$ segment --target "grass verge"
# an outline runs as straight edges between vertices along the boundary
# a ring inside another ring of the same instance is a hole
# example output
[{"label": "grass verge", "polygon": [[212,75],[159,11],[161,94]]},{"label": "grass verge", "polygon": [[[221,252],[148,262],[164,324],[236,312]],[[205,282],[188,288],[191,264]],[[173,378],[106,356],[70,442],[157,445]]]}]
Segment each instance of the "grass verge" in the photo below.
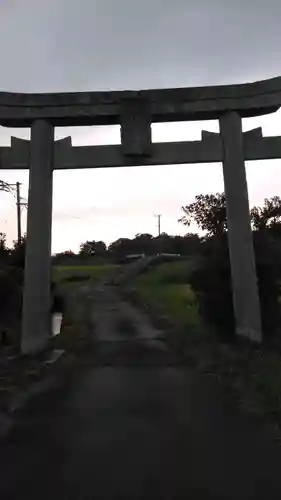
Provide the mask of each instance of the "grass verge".
[{"label": "grass verge", "polygon": [[152,307],[165,315],[167,319],[171,318],[178,330],[185,330],[187,335],[189,332],[197,331],[198,333],[203,330],[203,324],[199,315],[197,301],[195,295],[188,282],[188,278],[192,268],[192,262],[188,261],[176,262],[161,264],[153,269],[138,277],[135,283],[135,291],[142,302]]}]

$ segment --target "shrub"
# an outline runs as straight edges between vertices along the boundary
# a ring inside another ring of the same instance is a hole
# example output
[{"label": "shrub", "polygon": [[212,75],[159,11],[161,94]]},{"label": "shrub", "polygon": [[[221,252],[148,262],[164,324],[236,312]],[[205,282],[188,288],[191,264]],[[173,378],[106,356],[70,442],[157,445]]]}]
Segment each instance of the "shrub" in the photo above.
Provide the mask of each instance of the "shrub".
[{"label": "shrub", "polygon": [[219,333],[223,333],[226,337],[232,337],[234,332],[234,319],[232,299],[230,265],[227,247],[224,241],[221,241],[217,244],[208,242],[202,246],[202,253],[196,267],[191,271],[190,278],[190,283],[196,295],[200,314],[206,322],[215,326]]},{"label": "shrub", "polygon": [[[199,311],[202,316],[209,324],[213,324],[219,333],[221,333],[225,338],[229,338],[233,337],[235,329],[234,315],[232,297],[230,262],[226,237],[210,240],[203,244],[201,257],[196,268],[191,272],[190,281],[193,289],[196,294],[199,306]],[[280,268],[279,259],[273,241],[261,234],[254,234],[257,273],[261,310],[262,325],[264,334],[269,337],[279,332],[280,316],[280,306],[278,301]]]},{"label": "shrub", "polygon": [[280,317],[279,292],[280,268],[281,270],[280,261],[279,250],[274,241],[270,236],[269,233],[257,232],[254,236],[255,251],[256,257],[256,263],[261,309],[263,332],[269,337],[279,332]]},{"label": "shrub", "polygon": [[21,270],[16,269],[7,267],[8,268],[0,270],[0,324],[7,326],[12,324],[20,318],[21,311],[22,295],[22,282],[23,278]]}]

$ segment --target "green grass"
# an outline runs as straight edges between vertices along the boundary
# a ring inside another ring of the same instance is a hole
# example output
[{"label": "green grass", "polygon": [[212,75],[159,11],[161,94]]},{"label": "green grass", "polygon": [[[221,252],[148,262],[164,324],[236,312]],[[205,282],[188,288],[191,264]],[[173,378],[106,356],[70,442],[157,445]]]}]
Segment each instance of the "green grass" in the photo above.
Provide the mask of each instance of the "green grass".
[{"label": "green grass", "polygon": [[137,277],[136,286],[138,294],[142,300],[156,306],[160,306],[163,310],[169,316],[180,326],[198,327],[201,325],[196,298],[187,280],[193,265],[191,261],[180,261],[162,264]]},{"label": "green grass", "polygon": [[87,266],[83,265],[71,266],[54,266],[52,270],[52,278],[56,283],[62,282],[74,277],[78,279],[81,277],[81,281],[86,278],[88,278],[92,281],[97,281],[108,275],[106,274],[117,267],[113,264],[106,264],[104,265],[91,265]]}]

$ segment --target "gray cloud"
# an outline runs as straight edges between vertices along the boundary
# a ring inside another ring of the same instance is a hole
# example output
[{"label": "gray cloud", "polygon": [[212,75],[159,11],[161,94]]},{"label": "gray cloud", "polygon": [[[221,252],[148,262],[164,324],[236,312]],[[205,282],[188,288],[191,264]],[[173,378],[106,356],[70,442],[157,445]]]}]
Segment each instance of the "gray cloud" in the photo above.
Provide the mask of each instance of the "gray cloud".
[{"label": "gray cloud", "polygon": [[280,25],[281,15],[281,3],[274,0],[242,0],[196,0],[81,0],[77,3],[66,0],[11,0],[0,3],[0,29],[1,87],[8,90],[39,91],[159,87],[211,84],[260,78],[281,73],[279,50],[281,39]]}]

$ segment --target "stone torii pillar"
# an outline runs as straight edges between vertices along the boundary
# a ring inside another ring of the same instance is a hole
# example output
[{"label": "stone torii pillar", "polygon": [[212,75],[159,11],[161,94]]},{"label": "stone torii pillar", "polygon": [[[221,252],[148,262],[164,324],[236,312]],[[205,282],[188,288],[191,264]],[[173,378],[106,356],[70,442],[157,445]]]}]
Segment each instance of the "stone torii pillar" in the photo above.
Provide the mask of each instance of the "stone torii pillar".
[{"label": "stone torii pillar", "polygon": [[232,287],[235,321],[236,319],[236,333],[257,342],[261,341],[262,333],[259,298],[253,242],[250,220],[248,195],[244,157],[243,139],[241,118],[237,112],[228,112],[220,117],[220,131],[223,149],[223,168],[227,213],[228,238],[232,280]]},{"label": "stone torii pillar", "polygon": [[26,252],[23,303],[22,334],[21,349],[24,354],[39,352],[44,348],[51,333],[50,306],[51,254],[52,199],[53,173],[54,126],[45,120],[35,120],[31,127],[30,158],[28,208]]}]

